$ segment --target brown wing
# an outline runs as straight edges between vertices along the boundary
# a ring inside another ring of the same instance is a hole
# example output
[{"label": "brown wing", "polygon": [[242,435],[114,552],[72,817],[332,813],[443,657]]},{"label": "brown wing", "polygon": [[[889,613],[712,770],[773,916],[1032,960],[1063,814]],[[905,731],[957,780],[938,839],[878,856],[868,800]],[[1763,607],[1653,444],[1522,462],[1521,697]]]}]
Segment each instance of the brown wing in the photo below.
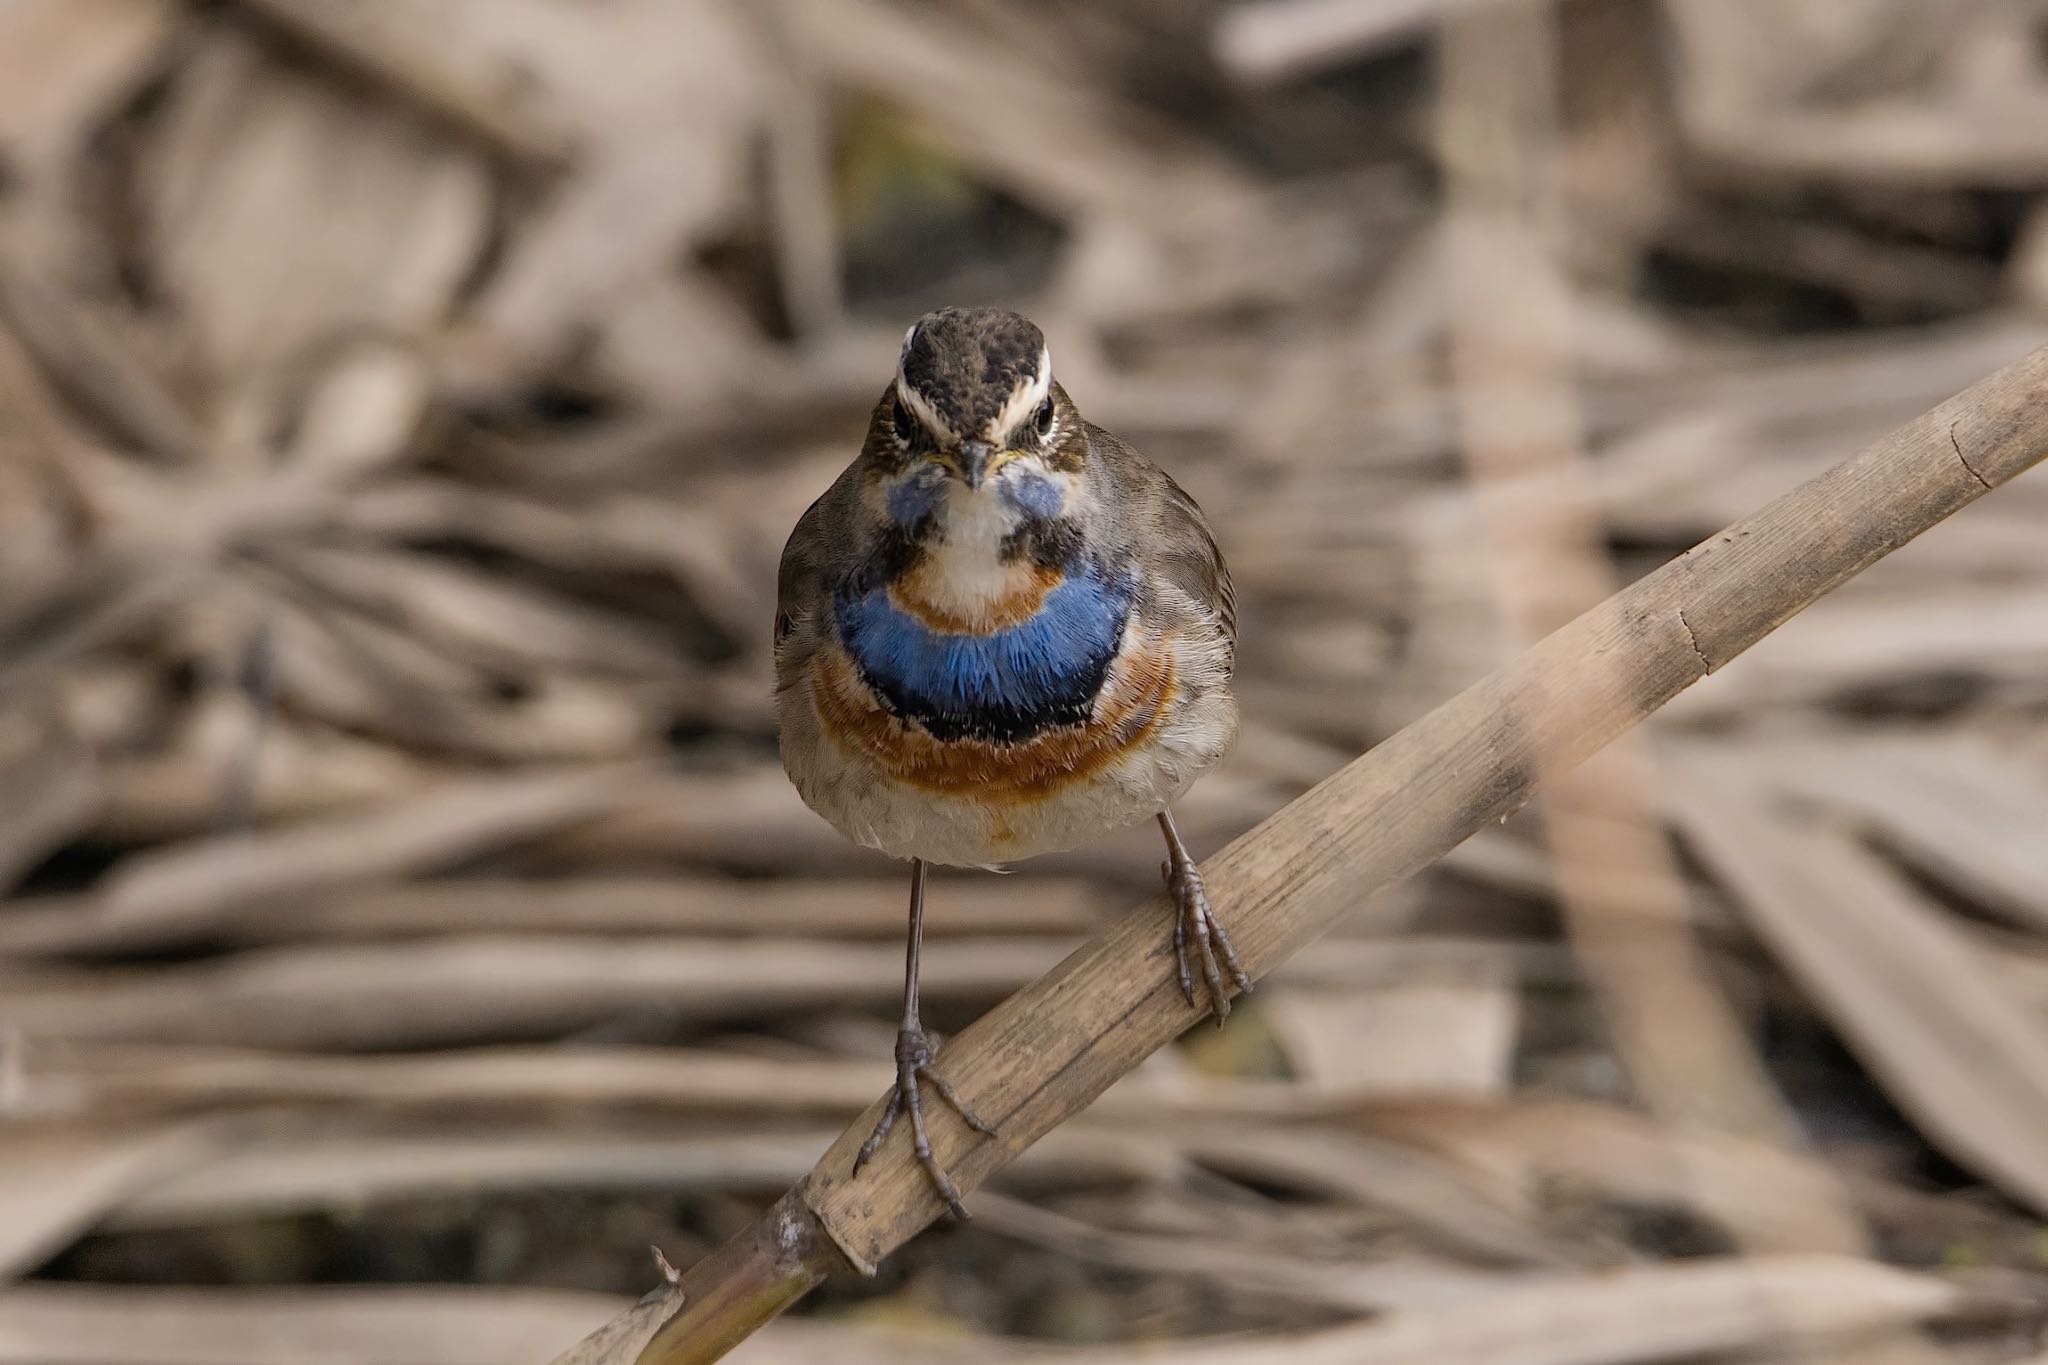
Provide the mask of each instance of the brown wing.
[{"label": "brown wing", "polygon": [[1114,473],[1124,507],[1123,517],[1134,538],[1136,550],[1153,575],[1177,587],[1207,612],[1222,635],[1234,661],[1237,638],[1237,612],[1232,579],[1207,519],[1193,498],[1162,469],[1111,433],[1090,426],[1092,454]]},{"label": "brown wing", "polygon": [[1237,612],[1232,578],[1204,514],[1189,494],[1161,470],[1158,476],[1162,486],[1157,508],[1159,522],[1157,544],[1162,548],[1157,570],[1213,613],[1234,655],[1237,638]]},{"label": "brown wing", "polygon": [[786,542],[778,569],[778,594],[774,641],[778,691],[793,685],[829,630],[830,584],[837,576],[834,571],[856,553],[846,508],[851,498],[851,470],[847,471],[805,511]]}]

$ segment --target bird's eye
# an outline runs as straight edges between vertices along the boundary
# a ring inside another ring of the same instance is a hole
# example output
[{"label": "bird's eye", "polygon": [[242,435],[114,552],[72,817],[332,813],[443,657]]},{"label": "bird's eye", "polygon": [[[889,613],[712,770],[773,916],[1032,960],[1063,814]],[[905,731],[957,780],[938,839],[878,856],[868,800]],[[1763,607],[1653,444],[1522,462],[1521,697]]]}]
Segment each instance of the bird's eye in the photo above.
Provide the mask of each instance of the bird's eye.
[{"label": "bird's eye", "polygon": [[895,433],[899,441],[906,447],[911,444],[916,428],[915,420],[902,399],[898,397],[893,401],[892,420]]},{"label": "bird's eye", "polygon": [[1049,395],[1035,412],[1033,418],[1033,426],[1039,438],[1043,439],[1049,436],[1053,428],[1055,419],[1055,407],[1053,399]]}]

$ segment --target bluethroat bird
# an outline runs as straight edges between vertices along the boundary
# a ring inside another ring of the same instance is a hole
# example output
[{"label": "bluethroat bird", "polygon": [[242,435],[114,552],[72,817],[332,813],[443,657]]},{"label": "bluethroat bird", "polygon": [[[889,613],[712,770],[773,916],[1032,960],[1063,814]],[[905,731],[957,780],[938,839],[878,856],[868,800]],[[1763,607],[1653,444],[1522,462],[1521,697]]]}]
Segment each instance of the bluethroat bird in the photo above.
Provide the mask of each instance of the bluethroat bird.
[{"label": "bluethroat bird", "polygon": [[852,840],[912,863],[905,992],[895,1055],[898,1082],[881,1120],[855,1160],[856,1173],[906,1112],[918,1160],[956,1217],[965,1217],[957,1188],[932,1155],[919,1089],[926,1084],[976,1132],[995,1134],[935,1068],[935,1048],[919,1023],[918,968],[927,864],[994,867],[1155,818],[1166,839],[1165,881],[1177,909],[1172,938],[1181,992],[1196,1003],[1195,962],[1218,1022],[1229,1013],[1231,988],[1252,989],[1171,816],[1170,805],[1229,749],[1238,728],[1232,681],[1237,627],[1231,579],[1201,510],[1167,474],[1111,433],[1087,422],[1055,380],[1041,329],[1017,314],[995,309],[940,309],[907,331],[893,381],[873,410],[862,452],[800,519],[782,554],[775,636],[781,759],[805,802]]}]

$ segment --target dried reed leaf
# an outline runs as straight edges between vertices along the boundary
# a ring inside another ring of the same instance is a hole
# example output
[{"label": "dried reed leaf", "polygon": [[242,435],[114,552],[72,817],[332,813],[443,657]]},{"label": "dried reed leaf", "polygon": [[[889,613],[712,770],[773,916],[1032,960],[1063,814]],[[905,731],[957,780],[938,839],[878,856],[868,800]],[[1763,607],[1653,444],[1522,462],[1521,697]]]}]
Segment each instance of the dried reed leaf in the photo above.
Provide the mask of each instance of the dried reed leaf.
[{"label": "dried reed leaf", "polygon": [[[517,1123],[487,1119],[415,1132],[404,1126],[345,1120],[330,1113],[271,1114],[237,1141],[174,1170],[101,1209],[101,1217],[115,1228],[199,1227],[225,1220],[359,1209],[371,1203],[528,1190],[761,1194],[799,1177],[829,1136],[823,1128],[714,1125],[677,1135],[672,1124],[633,1124],[611,1116],[596,1124]],[[1186,1162],[1171,1134],[1122,1132],[1099,1127],[1064,1134],[1017,1171],[1012,1188],[1028,1189],[1173,1183],[1186,1178]]]},{"label": "dried reed leaf", "polygon": [[569,668],[658,679],[677,671],[674,651],[653,634],[653,626],[435,556],[389,550],[348,550],[299,546],[277,560],[311,589],[492,669],[543,672]]},{"label": "dried reed leaf", "polygon": [[[14,261],[0,254],[0,316],[57,382],[84,399],[94,415],[116,433],[159,461],[190,466],[202,461],[208,449],[205,434],[164,380],[104,313],[54,285],[26,261]],[[96,461],[89,450],[64,450],[72,441],[57,443],[75,477],[103,485],[114,468]],[[159,514],[165,488],[150,488]],[[109,499],[120,490],[103,486],[94,492]]]},{"label": "dried reed leaf", "polygon": [[[287,916],[266,900],[217,899],[151,925],[84,912],[67,900],[57,916],[38,915],[38,906],[23,904],[0,923],[0,954],[74,953],[205,938],[248,943],[399,940],[470,933],[486,935],[633,934],[723,935],[749,938],[900,939],[906,922],[907,891],[899,879],[733,881],[703,878],[578,877],[543,881],[466,877],[356,888],[296,901]],[[1043,878],[1007,880],[942,878],[924,930],[929,938],[1037,934],[1067,938],[1100,924],[1103,898],[1081,881]]]},{"label": "dried reed leaf", "polygon": [[77,457],[82,440],[31,356],[9,331],[0,327],[0,585],[0,610],[37,597],[68,556],[70,536],[66,517],[80,505],[84,481],[65,456]]},{"label": "dried reed leaf", "polygon": [[[626,1306],[617,1296],[541,1288],[332,1286],[296,1289],[205,1289],[37,1283],[0,1290],[0,1365],[495,1365],[543,1359],[544,1353]],[[947,1345],[841,1324],[780,1324],[734,1358],[750,1365],[808,1365],[825,1358],[847,1365],[959,1365],[1010,1358],[1012,1350],[996,1343]],[[672,1291],[660,1288],[623,1313],[605,1332],[557,1357],[556,1365],[623,1365],[673,1308]]]},{"label": "dried reed leaf", "polygon": [[574,151],[570,132],[517,94],[520,83],[506,78],[513,73],[478,62],[477,29],[462,34],[442,31],[455,6],[335,8],[299,0],[243,0],[244,7],[352,70],[379,78],[386,86],[531,167],[545,169],[566,161]]},{"label": "dried reed leaf", "polygon": [[[950,15],[910,15],[876,0],[794,0],[783,7],[787,24],[822,71],[836,81],[876,91],[909,108],[920,120],[920,129],[997,180],[1040,202],[1069,212],[1171,218],[1180,204],[1240,201],[1244,184],[1226,163],[1180,133],[1095,90],[1063,79],[1061,70],[1017,54],[992,69],[978,59],[982,48],[973,31]],[[1129,174],[1139,164],[1146,168],[1142,179]]]},{"label": "dried reed leaf", "polygon": [[111,921],[174,920],[228,904],[280,899],[322,888],[439,867],[582,820],[619,803],[642,772],[637,766],[573,770],[502,780],[457,784],[376,810],[254,835],[197,841],[129,861],[104,886],[97,913]]},{"label": "dried reed leaf", "polygon": [[510,1361],[537,1360],[555,1343],[573,1339],[625,1305],[615,1296],[546,1289],[350,1286],[249,1290],[39,1284],[0,1290],[0,1361],[10,1365],[347,1365],[504,1365]]},{"label": "dried reed leaf", "polygon": [[2036,687],[2048,670],[2048,606],[2036,590],[2016,588],[1973,591],[1964,602],[1946,591],[1843,599],[1814,610],[1809,630],[1771,642],[1678,705],[1673,715],[1690,719],[1726,714],[1732,709],[1823,702],[1878,679],[1898,683],[1961,675]]},{"label": "dried reed leaf", "polygon": [[1201,1162],[1266,1183],[1278,1183],[1341,1196],[1393,1212],[1434,1243],[1470,1258],[1497,1265],[1547,1266],[1570,1262],[1571,1254],[1546,1239],[1534,1225],[1523,1191],[1450,1166],[1415,1148],[1366,1137],[1321,1132],[1223,1128],[1194,1132],[1185,1137],[1188,1153]]},{"label": "dried reed leaf", "polygon": [[20,163],[44,169],[61,155],[75,152],[88,134],[89,125],[136,84],[144,64],[168,34],[178,15],[175,6],[162,0],[22,0],[0,9],[0,141]]},{"label": "dried reed leaf", "polygon": [[763,583],[737,571],[741,549],[753,536],[742,537],[722,518],[690,506],[637,497],[618,497],[574,505],[451,484],[422,482],[390,483],[351,502],[339,521],[374,535],[411,540],[464,540],[519,555],[534,562],[584,574],[661,574],[690,594],[692,603],[738,639],[757,639],[773,616]]},{"label": "dried reed leaf", "polygon": [[[645,1136],[613,1131],[561,1132],[496,1125],[486,1132],[446,1127],[419,1138],[340,1130],[332,1120],[321,1120],[319,1132],[285,1130],[224,1149],[217,1159],[191,1163],[141,1187],[102,1213],[111,1226],[131,1228],[197,1226],[219,1221],[360,1208],[377,1201],[526,1189],[620,1191],[651,1189],[756,1192],[775,1188],[798,1176],[830,1135],[822,1130],[744,1132],[692,1137]],[[1087,1174],[1099,1180],[1106,1172],[1097,1164]]]},{"label": "dried reed leaf", "polygon": [[336,1104],[388,1112],[528,1109],[560,1114],[580,1108],[754,1117],[855,1112],[868,1100],[883,1066],[836,1059],[807,1060],[664,1048],[595,1047],[495,1048],[418,1055],[336,1056],[143,1045],[37,1047],[23,1064],[14,1107],[25,1113],[64,1113],[86,1106],[121,1114],[159,1107],[183,1111],[291,1104]]},{"label": "dried reed leaf", "polygon": [[[272,918],[243,928],[259,937],[402,937],[460,932],[720,934],[769,938],[841,937],[897,940],[905,929],[907,886],[900,878],[735,880],[685,876],[641,879],[598,875],[555,882],[476,878],[369,889],[305,906],[287,922]],[[1066,936],[1097,926],[1109,905],[1099,890],[1083,880],[1027,875],[1005,879],[942,873],[934,878],[924,931],[928,938],[1038,934]]]},{"label": "dried reed leaf", "polygon": [[0,684],[27,692],[35,679],[47,677],[89,652],[124,642],[206,579],[192,564],[154,562],[151,558],[122,550],[83,557],[53,590],[0,615]]},{"label": "dried reed leaf", "polygon": [[1192,1276],[1235,1296],[1246,1294],[1361,1313],[1428,1308],[1487,1297],[1514,1282],[1540,1279],[1543,1274],[1476,1269],[1455,1260],[1410,1256],[1348,1262],[1241,1245],[1216,1232],[1200,1237],[1136,1233],[1103,1228],[1002,1195],[982,1195],[974,1215],[980,1225],[1087,1262],[1154,1274]]},{"label": "dried reed leaf", "polygon": [[[238,755],[234,741],[246,738],[250,716],[246,697],[216,692],[158,722],[163,751],[125,754],[109,763],[109,793],[96,836],[111,840],[155,844],[215,836],[222,782]],[[265,729],[252,777],[253,816],[257,825],[358,812],[375,803],[405,803],[474,778],[474,770],[437,765],[427,756],[280,717]]]},{"label": "dried reed leaf", "polygon": [[[635,1358],[661,1324],[682,1304],[672,1276],[664,1275],[667,1282],[648,1293],[629,1310],[608,1321],[603,1328],[581,1340],[553,1361],[551,1365],[604,1365],[608,1362],[625,1362]],[[774,1347],[764,1340],[758,1349],[764,1353],[773,1351]]]},{"label": "dried reed leaf", "polygon": [[[548,0],[464,0],[448,5],[383,14],[374,23],[389,41],[496,88],[517,72],[531,100],[578,139],[578,153],[545,201],[523,218],[475,306],[479,350],[516,369],[552,355],[581,328],[610,328],[613,317],[667,286],[672,258],[740,212],[750,153],[769,95],[757,35],[738,15],[702,1],[621,0],[601,25]],[[668,385],[680,400],[702,397],[755,361],[773,363],[743,314],[734,309],[688,350],[691,364],[665,366]]]},{"label": "dried reed leaf", "polygon": [[0,896],[45,855],[74,838],[95,819],[104,796],[103,776],[91,753],[46,712],[17,704],[16,715],[25,725],[0,724]]},{"label": "dried reed leaf", "polygon": [[1271,82],[1349,64],[1427,35],[1433,27],[1455,16],[1493,4],[1539,3],[1533,0],[1268,0],[1264,3],[1236,3],[1223,8],[1213,39],[1218,62],[1232,75],[1248,82]]},{"label": "dried reed leaf", "polygon": [[1687,838],[1734,897],[1755,930],[1815,1001],[1903,1110],[1949,1155],[2038,1209],[2048,1206],[2048,1161],[2037,1136],[2048,1129],[2048,1033],[2037,1016],[2006,991],[1972,942],[1883,863],[1848,838],[1762,809],[1755,783],[1707,761],[1688,762],[1674,804]]},{"label": "dried reed leaf", "polygon": [[[860,1062],[838,1057],[785,1057],[721,1051],[621,1046],[486,1047],[436,1053],[346,1056],[149,1044],[36,1044],[19,1060],[12,1107],[25,1114],[63,1117],[91,1108],[126,1116],[151,1109],[184,1112],[242,1110],[270,1105],[345,1105],[395,1114],[537,1109],[556,1115],[607,1110],[717,1117],[846,1114],[856,1111],[888,1071],[881,1049]],[[1158,1131],[1195,1119],[1304,1123],[1348,1115],[1356,1101],[1319,1099],[1286,1082],[1229,1079],[1146,1070],[1119,1084],[1099,1104],[1105,1121]]]},{"label": "dried reed leaf", "polygon": [[274,62],[260,46],[234,31],[216,27],[176,88],[147,165],[143,206],[151,256],[207,359],[222,376],[242,376],[302,355],[308,347],[352,327],[416,332],[437,323],[484,241],[490,188],[475,158],[401,112]]},{"label": "dried reed leaf", "polygon": [[1589,1191],[1617,1205],[1682,1208],[1726,1228],[1743,1230],[1762,1245],[1796,1246],[1812,1237],[1811,1211],[1838,1197],[1838,1176],[1817,1157],[1751,1138],[1673,1127],[1643,1113],[1611,1106],[1523,1098],[1500,1104],[1394,1104],[1357,1116],[1365,1130],[1438,1154],[1465,1168],[1528,1190]]},{"label": "dried reed leaf", "polygon": [[1506,971],[1497,969],[1492,980],[1401,984],[1376,989],[1292,987],[1270,993],[1262,1003],[1262,1014],[1287,1052],[1293,1075],[1314,1092],[1331,1095],[1367,1093],[1481,1097],[1502,1094],[1507,1087],[1517,1033],[1518,1003]]},{"label": "dried reed leaf", "polygon": [[[1608,1272],[1574,1281],[1558,1280],[1440,1309],[1403,1311],[1363,1325],[1283,1338],[1172,1346],[1147,1357],[1175,1365],[1354,1365],[1614,1365],[1682,1359],[1767,1348],[1783,1340],[1856,1336],[1957,1315],[1970,1304],[1966,1293],[1938,1279],[1848,1258],[1766,1257],[1740,1261],[1702,1260]],[[1089,1365],[1129,1359],[1128,1353],[1086,1352],[1066,1358]]]},{"label": "dried reed leaf", "polygon": [[307,384],[284,457],[294,465],[329,472],[338,477],[352,477],[397,462],[408,454],[412,438],[433,395],[432,377],[422,356],[386,338],[363,338],[340,348]]},{"label": "dried reed leaf", "polygon": [[158,1183],[202,1155],[218,1140],[216,1130],[201,1126],[108,1128],[28,1123],[0,1124],[0,1284],[16,1279],[71,1243],[81,1233],[99,1223],[108,1210]]},{"label": "dried reed leaf", "polygon": [[[150,971],[17,975],[0,978],[0,1022],[34,1038],[120,1040],[328,1048],[418,1045],[498,1036],[550,1034],[647,1010],[678,1018],[707,1020],[743,1016],[766,1007],[812,1007],[826,1003],[881,1004],[901,992],[901,949],[880,944],[661,939],[534,938],[466,938],[391,946],[345,945],[259,950],[221,961]],[[1012,989],[1054,962],[1066,945],[1058,941],[980,939],[929,944],[924,972],[928,998],[985,1000]],[[195,904],[216,881],[196,877],[190,883]],[[267,894],[290,895],[292,882],[263,880]],[[318,866],[292,862],[293,879]],[[151,902],[157,914],[175,902]]]},{"label": "dried reed leaf", "polygon": [[1868,830],[1910,864],[2022,927],[2048,931],[2048,776],[1982,744],[1860,743],[1831,745],[1800,753],[1766,752],[1755,755],[1763,778],[1782,790],[1816,800]]},{"label": "dried reed leaf", "polygon": [[[188,965],[89,972],[21,967],[0,975],[0,1026],[14,1025],[32,1038],[308,1048],[385,1047],[553,1034],[637,1014],[706,1022],[744,1016],[754,1009],[884,1004],[901,991],[902,954],[898,944],[838,940],[536,935],[269,947]],[[928,998],[979,1001],[1010,991],[1057,961],[1073,944],[1065,938],[985,936],[936,939],[924,951],[923,981]],[[1368,941],[1333,945],[1274,978],[1300,984],[1415,979],[1419,974],[1468,972],[1476,953],[1470,944],[1385,945]],[[64,945],[62,918],[78,910],[63,903],[20,935],[24,952]],[[98,939],[142,947],[164,941],[164,921],[142,920],[133,935],[105,934]],[[280,888],[267,913],[288,915],[289,888]]]}]

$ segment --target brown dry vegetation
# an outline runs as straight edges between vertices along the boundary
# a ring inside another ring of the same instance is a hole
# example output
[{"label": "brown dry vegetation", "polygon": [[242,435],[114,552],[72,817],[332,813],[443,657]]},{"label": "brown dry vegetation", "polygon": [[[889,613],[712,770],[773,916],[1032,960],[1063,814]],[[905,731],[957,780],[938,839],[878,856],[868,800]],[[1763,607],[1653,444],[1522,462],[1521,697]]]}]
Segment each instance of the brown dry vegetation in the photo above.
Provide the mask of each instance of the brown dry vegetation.
[{"label": "brown dry vegetation", "polygon": [[[10,0],[0,8],[0,1362],[542,1362],[647,1286],[649,1242],[681,1265],[747,1222],[884,1086],[904,879],[805,813],[774,762],[766,666],[775,556],[795,515],[849,456],[908,315],[941,301],[1004,300],[1037,316],[1080,403],[1171,467],[1210,510],[1240,583],[1247,737],[1183,813],[1207,852],[1575,610],[2048,338],[2048,5],[2036,0],[1265,0],[1254,2],[529,0]],[[2048,1182],[2048,483],[2033,475],[1862,575],[1515,819],[1357,912],[1232,1019],[1156,1058],[869,1281],[840,1279],[735,1360],[1123,1360],[1521,1365],[1653,1361],[2036,1361]],[[938,879],[924,977],[936,1022],[956,1030],[1156,884],[1154,837],[1143,829],[1011,875]]]}]

